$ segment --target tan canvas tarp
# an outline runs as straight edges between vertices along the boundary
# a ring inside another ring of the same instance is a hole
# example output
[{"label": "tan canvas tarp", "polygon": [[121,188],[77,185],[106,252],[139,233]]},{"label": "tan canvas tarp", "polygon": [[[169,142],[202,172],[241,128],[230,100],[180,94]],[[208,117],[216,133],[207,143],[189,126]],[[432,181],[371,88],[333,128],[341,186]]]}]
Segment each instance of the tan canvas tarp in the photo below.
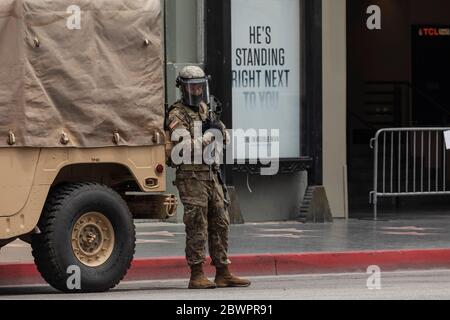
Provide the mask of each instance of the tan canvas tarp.
[{"label": "tan canvas tarp", "polygon": [[[7,147],[10,129],[17,140],[15,146],[40,147],[63,147],[60,141],[63,131],[69,139],[68,147],[102,147],[115,145],[113,137],[116,130],[120,136],[120,145],[152,145],[151,133],[163,128],[164,110],[163,66],[161,44],[161,16],[159,0],[0,0],[0,147]],[[80,29],[68,29],[76,20],[76,12],[67,9],[74,4],[80,8]]]}]

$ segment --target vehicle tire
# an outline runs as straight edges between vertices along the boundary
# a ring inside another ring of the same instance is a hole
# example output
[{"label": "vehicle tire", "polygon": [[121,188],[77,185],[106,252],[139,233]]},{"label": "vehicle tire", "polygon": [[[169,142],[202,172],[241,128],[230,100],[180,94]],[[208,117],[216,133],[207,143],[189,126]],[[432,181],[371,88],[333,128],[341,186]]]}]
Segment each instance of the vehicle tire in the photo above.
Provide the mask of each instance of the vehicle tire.
[{"label": "vehicle tire", "polygon": [[76,293],[87,292],[103,292],[115,287],[125,276],[131,264],[135,251],[135,229],[132,216],[124,200],[114,191],[106,186],[94,183],[78,183],[60,186],[53,189],[50,193],[38,224],[41,233],[33,235],[32,242],[33,254],[37,268],[45,280],[52,286],[60,291]]}]

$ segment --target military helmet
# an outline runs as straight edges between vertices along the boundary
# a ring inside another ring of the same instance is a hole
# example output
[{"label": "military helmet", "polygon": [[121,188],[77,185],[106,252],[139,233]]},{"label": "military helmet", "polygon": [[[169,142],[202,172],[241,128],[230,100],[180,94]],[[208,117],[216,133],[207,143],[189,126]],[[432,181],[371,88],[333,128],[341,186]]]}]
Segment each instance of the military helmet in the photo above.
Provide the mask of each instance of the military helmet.
[{"label": "military helmet", "polygon": [[201,68],[197,66],[188,66],[181,69],[177,78],[176,83],[177,87],[180,88],[181,93],[183,102],[187,105],[195,108],[199,107],[202,102],[209,104],[210,100],[209,91],[209,78]]},{"label": "military helmet", "polygon": [[185,79],[205,78],[206,76],[205,72],[200,67],[196,66],[188,66],[183,68],[182,68],[180,72],[179,73],[179,77]]}]

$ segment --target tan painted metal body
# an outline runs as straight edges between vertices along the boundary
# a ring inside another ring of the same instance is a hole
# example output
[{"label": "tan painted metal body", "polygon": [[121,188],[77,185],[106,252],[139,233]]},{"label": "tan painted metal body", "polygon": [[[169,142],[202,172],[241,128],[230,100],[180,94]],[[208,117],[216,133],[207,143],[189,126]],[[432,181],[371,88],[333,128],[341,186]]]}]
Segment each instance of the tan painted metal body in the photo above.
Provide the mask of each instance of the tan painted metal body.
[{"label": "tan painted metal body", "polygon": [[36,227],[49,192],[51,186],[63,182],[100,182],[114,188],[122,183],[133,182],[138,186],[141,192],[156,193],[166,192],[166,181],[165,172],[158,174],[155,167],[159,164],[165,166],[165,144],[152,145],[154,146],[136,147],[112,147],[87,149],[69,148],[0,148],[0,240],[10,239],[32,232]]}]

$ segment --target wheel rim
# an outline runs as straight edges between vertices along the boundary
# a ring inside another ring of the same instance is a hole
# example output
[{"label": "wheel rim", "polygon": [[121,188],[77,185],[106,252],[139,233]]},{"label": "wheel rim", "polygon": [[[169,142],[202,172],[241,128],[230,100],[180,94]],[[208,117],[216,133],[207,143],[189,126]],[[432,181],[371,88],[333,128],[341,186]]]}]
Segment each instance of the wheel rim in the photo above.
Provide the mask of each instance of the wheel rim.
[{"label": "wheel rim", "polygon": [[90,212],[81,216],[76,222],[72,230],[72,248],[75,255],[80,262],[85,265],[91,267],[97,267],[103,264],[108,260],[112,253],[115,241],[114,230],[111,223],[107,217],[100,213],[96,212]]}]

